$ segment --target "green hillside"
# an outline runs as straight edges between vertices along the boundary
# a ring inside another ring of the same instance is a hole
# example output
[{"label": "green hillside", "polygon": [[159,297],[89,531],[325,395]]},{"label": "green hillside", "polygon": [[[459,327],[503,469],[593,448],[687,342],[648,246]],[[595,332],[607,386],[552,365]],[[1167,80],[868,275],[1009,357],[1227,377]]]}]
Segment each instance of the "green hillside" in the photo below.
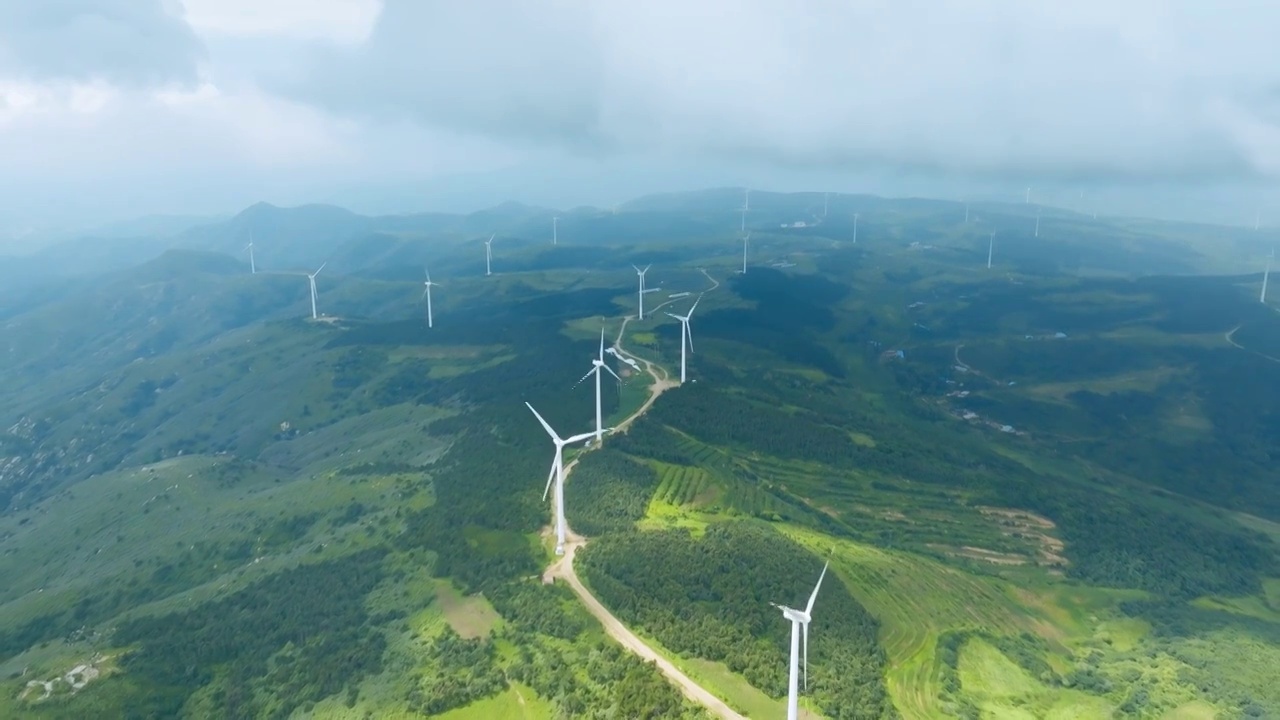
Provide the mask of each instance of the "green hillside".
[{"label": "green hillside", "polygon": [[[563,584],[540,581],[551,561],[542,493],[553,445],[523,404],[528,401],[564,436],[593,428],[591,365],[602,328],[662,378],[680,378],[679,314],[699,296],[686,384],[663,391],[648,410],[598,448],[569,450],[568,519],[590,541],[577,556],[581,578],[615,616],[705,688],[751,718],[781,712],[790,626],[769,603],[801,603],[825,560],[832,564],[814,611],[806,711],[811,718],[1268,717],[1280,712],[1269,669],[1280,663],[1280,515],[1271,468],[1279,404],[1280,318],[1257,300],[1257,277],[1243,274],[1256,249],[1241,241],[1217,256],[1193,228],[1055,216],[1036,243],[1006,238],[991,272],[984,269],[989,228],[1008,236],[1030,218],[1021,207],[982,206],[967,226],[955,203],[838,196],[821,219],[821,194],[753,194],[751,266],[742,276],[734,190],[641,198],[613,214],[581,209],[562,222],[563,245],[541,238],[542,209],[511,206],[470,217],[362,218],[335,208],[254,208],[229,222],[195,228],[175,244],[235,252],[228,234],[273,223],[292,238],[274,260],[310,268],[306,228],[328,222],[323,251],[338,260],[318,277],[322,318],[312,321],[304,276],[249,272],[240,258],[186,249],[0,311],[0,717],[600,717],[706,717],[653,667],[620,648]],[[654,378],[610,353],[601,401],[608,425],[626,421],[646,403]],[[435,328],[422,321],[421,263],[432,263]],[[644,320],[635,320],[636,264],[652,262]],[[496,233],[493,277],[484,277],[482,239]]]}]

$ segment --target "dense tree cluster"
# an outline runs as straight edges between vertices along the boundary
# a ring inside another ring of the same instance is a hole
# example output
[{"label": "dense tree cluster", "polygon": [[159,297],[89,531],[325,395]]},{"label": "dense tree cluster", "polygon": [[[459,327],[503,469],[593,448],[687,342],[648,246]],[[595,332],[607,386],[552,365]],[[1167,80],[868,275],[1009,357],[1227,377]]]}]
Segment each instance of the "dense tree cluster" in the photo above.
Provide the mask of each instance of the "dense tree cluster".
[{"label": "dense tree cluster", "polygon": [[658,478],[653,469],[620,452],[606,448],[584,455],[579,461],[565,490],[566,506],[572,508],[573,526],[575,530],[588,536],[629,529],[645,515],[649,500],[658,484]]},{"label": "dense tree cluster", "polygon": [[[195,690],[212,683],[216,689],[213,701],[217,716],[228,718],[287,717],[293,708],[340,692],[381,669],[385,637],[370,626],[364,598],[383,576],[382,551],[366,551],[340,559],[302,566],[269,577],[221,599],[180,612],[130,620],[116,628],[115,642],[138,647],[122,663],[130,673],[147,681],[144,691],[156,698],[166,698],[173,716]],[[267,713],[254,689],[263,684],[271,688],[272,708]]]},{"label": "dense tree cluster", "polygon": [[[583,568],[600,598],[625,621],[639,626],[676,652],[720,661],[758,687],[775,696],[785,696],[790,627],[771,602],[803,607],[823,564],[797,544],[766,527],[740,521],[710,526],[700,540],[680,530],[612,534],[595,540],[580,552]],[[882,680],[886,657],[877,643],[877,623],[830,572],[815,607],[811,633],[809,687],[817,705],[832,718],[895,717]]]},{"label": "dense tree cluster", "polygon": [[503,690],[506,684],[501,671],[496,664],[494,647],[487,638],[463,639],[448,625],[432,643],[429,655],[431,662],[430,669],[416,679],[406,698],[410,708],[425,715],[434,715],[465,705]]}]

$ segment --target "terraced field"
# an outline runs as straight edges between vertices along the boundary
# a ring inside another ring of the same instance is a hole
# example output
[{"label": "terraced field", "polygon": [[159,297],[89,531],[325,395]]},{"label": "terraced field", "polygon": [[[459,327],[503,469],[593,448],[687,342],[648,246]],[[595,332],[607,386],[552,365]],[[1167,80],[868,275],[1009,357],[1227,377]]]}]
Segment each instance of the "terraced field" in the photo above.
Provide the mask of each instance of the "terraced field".
[{"label": "terraced field", "polygon": [[881,640],[891,661],[886,684],[893,700],[906,720],[950,717],[940,705],[941,667],[935,656],[937,637],[947,630],[973,628],[999,634],[1015,635],[1025,631],[1056,640],[1061,634],[1048,611],[1019,602],[1001,581],[970,575],[929,559],[840,540],[792,526],[783,526],[782,531],[823,556],[830,555],[834,569],[856,597],[882,623]]}]

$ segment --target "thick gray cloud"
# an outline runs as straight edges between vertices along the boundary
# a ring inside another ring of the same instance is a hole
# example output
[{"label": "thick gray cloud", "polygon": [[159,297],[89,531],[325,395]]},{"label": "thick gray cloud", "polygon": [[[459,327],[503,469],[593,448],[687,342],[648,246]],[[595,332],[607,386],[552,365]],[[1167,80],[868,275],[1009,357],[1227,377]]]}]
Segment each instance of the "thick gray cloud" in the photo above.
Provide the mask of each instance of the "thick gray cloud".
[{"label": "thick gray cloud", "polygon": [[196,79],[197,64],[203,55],[201,43],[180,14],[180,6],[160,0],[0,0],[0,77],[33,81],[60,79],[79,81],[100,80],[120,85],[150,85],[174,82],[189,83]]},{"label": "thick gray cloud", "polygon": [[1280,5],[1268,0],[1148,0],[1029,3],[1018,0],[698,0],[651,0],[642,3],[499,0],[467,4],[435,0],[388,0],[370,41],[354,49],[328,49],[318,56],[307,81],[277,84],[293,95],[349,115],[409,118],[434,126],[591,152],[606,148],[756,159],[782,165],[850,167],[873,164],[1009,177],[1234,179],[1280,176],[1280,79],[1271,32],[1280,25]]}]

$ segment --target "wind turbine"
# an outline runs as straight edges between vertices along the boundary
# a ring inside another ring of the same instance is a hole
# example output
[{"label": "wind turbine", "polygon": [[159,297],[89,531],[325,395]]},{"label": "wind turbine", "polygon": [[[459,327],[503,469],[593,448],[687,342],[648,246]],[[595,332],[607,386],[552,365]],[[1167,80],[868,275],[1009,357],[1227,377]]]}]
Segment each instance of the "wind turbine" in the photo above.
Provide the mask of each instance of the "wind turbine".
[{"label": "wind turbine", "polygon": [[784,617],[791,622],[791,646],[789,672],[788,720],[798,720],[799,664],[801,652],[801,637],[803,634],[804,684],[807,692],[807,660],[808,632],[813,606],[829,563],[825,563],[823,569],[803,611],[774,603],[769,603],[782,611]]},{"label": "wind turbine", "polygon": [[746,215],[749,211],[749,200],[750,188],[744,188],[744,205],[740,210],[742,214],[741,217],[740,232],[745,234],[745,219]]},{"label": "wind turbine", "polygon": [[558,216],[553,217],[553,245],[558,244]]},{"label": "wind turbine", "polygon": [[484,241],[486,264],[486,276],[491,276],[491,244],[495,236],[496,235],[492,235],[488,240]]},{"label": "wind turbine", "polygon": [[991,269],[992,265],[992,259],[995,231],[990,234],[989,244],[989,248],[987,262],[987,269]]},{"label": "wind turbine", "polygon": [[743,235],[743,261],[742,274],[746,275],[747,269],[748,242],[749,240],[750,234],[749,232]]},{"label": "wind turbine", "polygon": [[592,360],[592,369],[578,381],[578,384],[595,374],[595,408],[596,430],[594,434],[597,444],[601,442],[605,428],[603,427],[602,418],[601,369],[614,376],[621,383],[621,379],[604,361],[604,327],[601,332],[598,358]]},{"label": "wind turbine", "polygon": [[426,278],[424,285],[425,287],[423,297],[426,301],[427,306],[428,324],[429,329],[433,327],[432,303],[431,298],[431,288],[439,284],[431,281],[428,269],[424,265],[424,271]]},{"label": "wind turbine", "polygon": [[249,241],[245,249],[248,250],[251,267],[251,274],[256,274],[256,266],[254,254],[254,246],[253,237],[251,231]]},{"label": "wind turbine", "polygon": [[853,236],[853,244],[856,244],[857,240],[858,217],[859,217],[858,213],[854,213]]},{"label": "wind turbine", "polygon": [[643,296],[646,292],[645,285],[645,274],[652,264],[646,266],[646,268],[642,270],[633,264],[633,267],[637,272],[639,280],[639,290],[638,295],[639,303],[639,307],[637,319],[642,321],[643,317]]},{"label": "wind turbine", "polygon": [[686,346],[691,353],[692,349],[691,333],[689,323],[691,317],[697,305],[701,298],[701,293],[690,308],[687,314],[683,316],[676,315],[668,312],[666,314],[680,321],[681,325],[681,373],[680,373],[681,385],[686,381]]},{"label": "wind turbine", "polygon": [[1030,199],[1031,187],[1027,186],[1025,193],[1025,203],[1028,204],[1030,203]]},{"label": "wind turbine", "polygon": [[566,536],[566,526],[564,510],[564,499],[563,488],[564,480],[563,457],[563,449],[566,445],[584,440],[593,437],[596,433],[587,433],[575,435],[565,439],[560,438],[545,420],[527,401],[527,406],[550,436],[555,444],[555,455],[543,498],[544,502],[554,480],[555,490],[554,498],[556,522],[556,535],[557,541],[555,551],[556,555],[563,555]]},{"label": "wind turbine", "polygon": [[1041,209],[1038,207],[1037,211],[1034,237],[1038,238],[1039,229],[1040,225],[1040,219]]},{"label": "wind turbine", "polygon": [[315,279],[327,263],[326,261],[313,273],[307,274],[309,281],[312,313],[312,320],[318,319],[317,306],[317,289]]},{"label": "wind turbine", "polygon": [[1260,302],[1264,304],[1266,303],[1266,295],[1269,277],[1269,274],[1274,257],[1274,249],[1273,249],[1268,259],[1263,279],[1260,297]]}]

